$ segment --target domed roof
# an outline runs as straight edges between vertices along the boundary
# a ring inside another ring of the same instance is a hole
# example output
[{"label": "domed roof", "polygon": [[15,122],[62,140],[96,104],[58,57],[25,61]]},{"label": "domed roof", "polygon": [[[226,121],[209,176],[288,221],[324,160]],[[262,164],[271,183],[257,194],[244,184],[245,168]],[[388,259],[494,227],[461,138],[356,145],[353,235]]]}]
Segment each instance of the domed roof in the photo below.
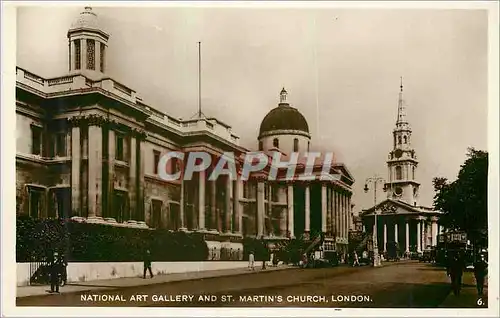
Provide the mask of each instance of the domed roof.
[{"label": "domed roof", "polygon": [[72,24],[69,31],[71,31],[77,29],[87,29],[99,31],[107,35],[103,30],[102,26],[99,24],[99,20],[97,14],[93,12],[91,7],[85,7],[85,10],[80,13],[77,18]]},{"label": "domed roof", "polygon": [[309,129],[308,124],[304,116],[295,108],[290,106],[286,101],[287,92],[283,89],[280,94],[280,102],[279,106],[271,110],[264,118],[260,126],[260,131],[259,136],[262,136],[269,132],[280,130],[290,130],[299,131],[309,135]]}]

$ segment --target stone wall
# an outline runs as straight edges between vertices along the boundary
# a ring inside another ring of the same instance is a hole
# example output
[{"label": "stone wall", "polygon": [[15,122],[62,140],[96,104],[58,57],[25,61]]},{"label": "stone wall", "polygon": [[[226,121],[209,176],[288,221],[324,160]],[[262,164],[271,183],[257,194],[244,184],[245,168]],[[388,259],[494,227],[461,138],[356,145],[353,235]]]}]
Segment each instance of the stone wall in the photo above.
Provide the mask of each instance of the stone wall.
[{"label": "stone wall", "polygon": [[[99,263],[68,263],[67,272],[68,283],[75,283],[89,281],[129,277],[139,277],[143,275],[143,262],[117,262],[111,263],[105,262]],[[153,262],[152,265],[153,274],[157,275],[164,274],[182,273],[229,269],[242,268],[248,267],[248,262],[242,261],[209,261],[205,262]],[[30,263],[17,263],[17,286],[25,286],[29,285],[30,273]]]}]

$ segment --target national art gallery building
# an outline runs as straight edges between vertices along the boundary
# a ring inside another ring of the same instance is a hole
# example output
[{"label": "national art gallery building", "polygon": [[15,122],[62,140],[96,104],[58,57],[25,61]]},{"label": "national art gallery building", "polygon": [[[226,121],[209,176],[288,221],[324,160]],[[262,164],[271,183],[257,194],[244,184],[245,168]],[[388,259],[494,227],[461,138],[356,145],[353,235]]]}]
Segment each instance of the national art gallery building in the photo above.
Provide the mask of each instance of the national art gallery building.
[{"label": "national art gallery building", "polygon": [[[272,241],[289,238],[324,233],[327,249],[346,250],[351,220],[353,178],[344,164],[332,163],[330,171],[341,176],[338,180],[287,181],[283,180],[268,181],[267,172],[253,173],[248,181],[234,181],[222,176],[214,181],[208,180],[208,172],[196,173],[192,180],[165,181],[159,177],[158,163],[162,155],[170,151],[192,152],[199,151],[210,153],[215,161],[226,151],[243,157],[250,150],[239,144],[239,138],[228,125],[216,119],[202,116],[189,120],[179,120],[144,103],[136,91],[106,76],[108,56],[107,52],[109,35],[99,26],[97,15],[89,8],[85,8],[68,31],[69,74],[54,78],[46,78],[19,67],[16,70],[16,192],[17,213],[39,218],[71,218],[78,222],[101,223],[114,226],[206,232],[207,240],[215,244],[240,244],[242,237],[260,237]],[[284,153],[308,151],[311,138],[307,121],[299,111],[288,103],[285,89],[280,92],[280,103],[266,115],[261,124],[258,138],[258,149],[271,155],[275,150]],[[182,169],[183,161],[170,159],[168,169],[172,172]],[[299,162],[297,170],[305,169]],[[314,173],[322,171],[319,165]]]}]

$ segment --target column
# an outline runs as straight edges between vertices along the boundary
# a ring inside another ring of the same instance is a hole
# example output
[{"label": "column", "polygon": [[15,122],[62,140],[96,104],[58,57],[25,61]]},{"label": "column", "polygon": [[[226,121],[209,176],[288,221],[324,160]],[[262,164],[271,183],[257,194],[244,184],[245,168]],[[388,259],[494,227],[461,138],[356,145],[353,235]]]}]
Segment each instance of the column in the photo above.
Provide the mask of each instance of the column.
[{"label": "column", "polygon": [[98,72],[100,72],[100,66],[101,56],[100,52],[101,52],[100,48],[101,42],[95,40],[94,54],[95,71]]},{"label": "column", "polygon": [[[136,194],[137,188],[137,179],[136,177],[137,173],[136,168],[137,170],[137,141],[136,137],[132,135],[130,138],[130,148],[129,152],[130,156],[129,167],[129,205],[130,211],[128,216],[128,220],[135,219],[134,216],[137,210]],[[127,219],[122,220],[127,222]],[[163,220],[163,215],[161,217]]]},{"label": "column", "polygon": [[219,226],[219,218],[217,209],[216,194],[216,190],[217,184],[216,180],[212,180],[214,181],[209,181],[210,183],[210,216],[209,223],[207,227],[208,228],[212,230],[216,230],[220,231]]},{"label": "column", "polygon": [[431,228],[431,236],[432,246],[436,246],[437,244],[438,229],[437,220],[433,219],[432,221]]},{"label": "column", "polygon": [[394,240],[397,244],[399,240],[398,239],[398,225],[397,220],[395,220],[394,227]]},{"label": "column", "polygon": [[321,187],[321,206],[322,218],[321,225],[322,233],[326,233],[327,231],[327,189],[325,184],[322,184]]},{"label": "column", "polygon": [[344,238],[346,238],[346,216],[347,211],[346,200],[346,196],[345,192],[343,192],[341,201],[342,207],[341,212],[342,236]]},{"label": "column", "polygon": [[82,39],[80,40],[81,52],[81,70],[86,70],[87,68],[87,43],[86,39]]},{"label": "column", "polygon": [[181,175],[180,182],[180,198],[179,217],[180,219],[179,230],[184,231],[186,230],[185,217],[185,184],[184,179]]},{"label": "column", "polygon": [[70,43],[70,51],[69,55],[70,61],[69,60],[70,67],[70,71],[74,71],[75,69],[75,47],[74,40],[71,40]]},{"label": "column", "polygon": [[236,183],[237,185],[237,190],[238,196],[237,194],[238,200],[236,206],[237,207],[236,211],[237,225],[237,233],[242,233],[242,223],[243,219],[242,206],[240,202],[239,203],[239,198],[242,197],[243,193],[243,181],[242,181],[239,176],[238,179]]},{"label": "column", "polygon": [[263,236],[264,234],[264,227],[265,205],[265,186],[264,182],[260,181],[259,181],[257,185],[257,237],[259,238]]},{"label": "column", "polygon": [[288,222],[288,227],[287,225],[288,230],[288,234],[290,238],[294,238],[294,207],[293,202],[294,204],[293,182],[287,186],[287,202]]},{"label": "column", "polygon": [[114,193],[114,189],[115,167],[115,160],[116,152],[115,154],[116,146],[116,138],[115,131],[111,128],[109,128],[108,133],[108,189],[108,193],[107,204],[108,202],[106,217],[114,217],[113,203]]},{"label": "column", "polygon": [[102,181],[102,131],[98,117],[94,122],[90,122],[88,127],[89,131],[88,136],[89,147],[88,152],[88,218],[102,217],[101,211]]},{"label": "column", "polygon": [[417,252],[421,252],[421,220],[417,220]]},{"label": "column", "polygon": [[409,221],[408,218],[405,222],[405,241],[406,247],[405,251],[408,252],[409,252],[409,245],[410,241],[409,230]]},{"label": "column", "polygon": [[305,233],[309,233],[310,231],[310,190],[309,185],[306,185],[305,192],[305,226],[304,231]]},{"label": "column", "polygon": [[239,223],[240,213],[241,215],[240,208],[240,204],[239,200],[241,191],[240,192],[239,183],[239,176],[238,179],[232,183],[234,187],[233,194],[233,215],[232,213],[233,221],[233,225],[232,232],[234,233],[241,234],[240,221]]},{"label": "column", "polygon": [[387,224],[385,220],[383,222],[383,249],[384,253],[386,251],[387,239]]},{"label": "column", "polygon": [[[146,141],[146,136],[143,132],[138,139],[139,145],[138,149],[139,151],[139,159],[137,171],[138,183],[136,203],[137,202],[137,207],[136,219],[139,221],[145,221],[145,206],[144,189],[145,181],[144,177],[145,175]],[[181,225],[182,227],[182,220]]]},{"label": "column", "polygon": [[[280,223],[279,221],[280,227],[280,231],[279,236],[282,237],[287,237],[288,219],[287,214],[288,216],[288,208],[281,205],[280,206]],[[278,202],[282,204],[283,203],[287,202],[287,188],[284,187],[283,184],[279,184],[277,188],[278,194]]]},{"label": "column", "polygon": [[341,230],[340,223],[340,195],[338,191],[335,191],[335,233],[336,237],[341,237],[340,228]]},{"label": "column", "polygon": [[205,172],[204,170],[199,172],[199,176],[198,197],[198,229],[201,230],[205,230]]},{"label": "column", "polygon": [[231,227],[231,215],[232,215],[231,211],[232,203],[231,205],[232,187],[232,181],[230,177],[231,176],[226,176],[226,183],[225,212],[224,217],[225,215],[224,229],[226,233],[231,233],[232,228]]},{"label": "column", "polygon": [[78,122],[73,122],[74,126],[72,127],[71,140],[72,144],[71,146],[72,166],[71,179],[72,189],[71,187],[72,195],[72,207],[73,215],[81,216],[81,184],[80,186],[81,178],[81,140],[80,127],[78,126]]}]

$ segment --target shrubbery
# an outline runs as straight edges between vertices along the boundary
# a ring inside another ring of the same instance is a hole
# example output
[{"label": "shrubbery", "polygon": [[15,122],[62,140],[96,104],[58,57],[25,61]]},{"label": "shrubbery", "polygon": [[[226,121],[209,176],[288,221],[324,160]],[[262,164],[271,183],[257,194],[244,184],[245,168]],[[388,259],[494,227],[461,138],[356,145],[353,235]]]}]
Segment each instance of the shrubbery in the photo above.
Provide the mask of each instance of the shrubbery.
[{"label": "shrubbery", "polygon": [[244,238],[243,241],[243,251],[244,253],[243,258],[244,260],[248,260],[249,253],[253,250],[255,262],[256,261],[269,260],[270,254],[266,244],[264,241],[254,238]]},{"label": "shrubbery", "polygon": [[116,227],[107,225],[80,223],[55,219],[33,219],[25,216],[21,216],[17,218],[16,262],[25,262],[45,259],[55,251],[63,252],[69,261],[78,262],[95,262],[99,261],[108,262],[142,261],[147,249],[151,250],[152,261],[199,261],[206,260],[208,256],[208,248],[201,235],[181,232],[172,232],[165,230],[151,230]]}]

